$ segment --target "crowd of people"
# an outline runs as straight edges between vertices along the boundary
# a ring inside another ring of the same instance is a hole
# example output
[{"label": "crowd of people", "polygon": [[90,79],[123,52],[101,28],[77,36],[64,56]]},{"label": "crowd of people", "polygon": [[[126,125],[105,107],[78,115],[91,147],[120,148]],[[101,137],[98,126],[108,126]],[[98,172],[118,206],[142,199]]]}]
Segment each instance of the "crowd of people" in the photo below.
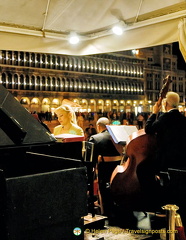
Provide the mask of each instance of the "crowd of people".
[{"label": "crowd of people", "polygon": [[[76,121],[78,125],[79,126],[83,129],[85,134],[87,135],[87,129],[90,128],[92,129],[92,127],[94,128],[92,131],[95,133],[95,125],[98,119],[102,117],[107,117],[109,120],[111,124],[120,125],[120,124],[129,125],[135,125],[140,129],[144,127],[144,125],[150,114],[149,112],[143,112],[135,114],[134,112],[124,112],[113,110],[115,111],[105,112],[75,112],[76,117]],[[30,113],[34,114],[33,113],[38,115],[39,119],[43,121],[46,124],[58,119],[58,117],[55,110],[53,113],[48,111],[46,112],[40,112],[36,113],[35,111]],[[89,133],[90,135],[90,130]]]}]

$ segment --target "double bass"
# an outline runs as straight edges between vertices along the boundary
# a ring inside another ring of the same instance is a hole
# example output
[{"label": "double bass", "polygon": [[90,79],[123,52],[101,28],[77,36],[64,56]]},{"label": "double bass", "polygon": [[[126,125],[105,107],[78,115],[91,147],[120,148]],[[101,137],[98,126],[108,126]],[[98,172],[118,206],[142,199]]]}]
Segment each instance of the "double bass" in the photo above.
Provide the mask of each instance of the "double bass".
[{"label": "double bass", "polygon": [[[116,167],[111,176],[111,183],[110,188],[114,199],[117,204],[126,206],[129,209],[143,211],[151,210],[159,206],[159,195],[158,197],[159,186],[155,178],[155,168],[156,170],[155,154],[157,146],[156,143],[156,135],[150,135],[145,133],[144,129],[141,129],[137,132],[130,135],[125,148],[125,155],[124,160],[121,164]],[[168,91],[171,80],[169,74],[163,81],[163,85],[159,95],[158,104],[160,106],[162,101],[166,95]]]}]

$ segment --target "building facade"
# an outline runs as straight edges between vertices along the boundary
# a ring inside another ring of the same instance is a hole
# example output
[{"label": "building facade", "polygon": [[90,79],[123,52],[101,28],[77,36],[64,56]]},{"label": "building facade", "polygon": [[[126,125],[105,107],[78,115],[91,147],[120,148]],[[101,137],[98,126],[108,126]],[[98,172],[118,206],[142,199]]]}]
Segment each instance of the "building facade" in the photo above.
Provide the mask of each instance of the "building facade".
[{"label": "building facade", "polygon": [[171,89],[180,94],[181,102],[181,106],[185,107],[185,71],[177,70],[177,57],[172,54],[172,44],[165,45],[136,51],[130,51],[84,56],[74,56],[38,53],[11,51],[0,50],[0,81],[15,97],[26,108],[30,111],[43,112],[49,111],[51,112],[65,100],[67,99],[79,105],[79,107],[75,110],[83,112],[107,112],[111,111],[130,112],[136,112],[151,111],[152,105],[157,99],[162,83],[164,77],[169,74],[172,79]]},{"label": "building facade", "polygon": [[183,70],[179,70],[177,64],[177,56],[173,54],[173,44],[168,44],[166,45],[158,46],[150,48],[142,49],[141,48],[139,56],[145,58],[145,67],[144,71],[145,77],[145,96],[147,100],[146,102],[148,106],[147,108],[151,111],[154,103],[158,99],[160,90],[163,84],[162,80],[165,76],[170,75],[172,82],[170,85],[170,90],[178,93],[180,97],[180,111],[185,111],[185,99],[186,87],[185,83],[186,77],[186,72]]}]

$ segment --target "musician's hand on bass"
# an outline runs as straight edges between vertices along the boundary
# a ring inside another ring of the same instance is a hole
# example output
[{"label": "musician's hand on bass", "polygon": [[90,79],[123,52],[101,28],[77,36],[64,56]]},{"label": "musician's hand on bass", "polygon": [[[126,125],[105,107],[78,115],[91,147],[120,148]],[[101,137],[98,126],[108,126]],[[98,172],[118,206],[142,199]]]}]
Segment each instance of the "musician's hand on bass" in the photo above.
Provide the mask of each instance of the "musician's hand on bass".
[{"label": "musician's hand on bass", "polygon": [[157,101],[153,107],[153,114],[156,114],[160,111],[161,107],[161,103],[160,105]]}]

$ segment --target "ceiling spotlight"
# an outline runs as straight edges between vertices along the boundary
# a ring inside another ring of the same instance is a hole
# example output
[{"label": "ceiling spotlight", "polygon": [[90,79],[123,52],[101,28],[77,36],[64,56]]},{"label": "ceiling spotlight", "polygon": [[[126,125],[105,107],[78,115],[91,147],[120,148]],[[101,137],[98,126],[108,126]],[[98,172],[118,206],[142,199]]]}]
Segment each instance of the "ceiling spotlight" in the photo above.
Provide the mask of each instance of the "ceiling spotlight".
[{"label": "ceiling spotlight", "polygon": [[80,40],[78,36],[76,35],[78,34],[73,33],[71,34],[70,35],[69,41],[71,44],[75,44],[79,43]]},{"label": "ceiling spotlight", "polygon": [[122,35],[123,33],[123,28],[119,26],[114,26],[112,29],[113,33],[117,35]]}]

